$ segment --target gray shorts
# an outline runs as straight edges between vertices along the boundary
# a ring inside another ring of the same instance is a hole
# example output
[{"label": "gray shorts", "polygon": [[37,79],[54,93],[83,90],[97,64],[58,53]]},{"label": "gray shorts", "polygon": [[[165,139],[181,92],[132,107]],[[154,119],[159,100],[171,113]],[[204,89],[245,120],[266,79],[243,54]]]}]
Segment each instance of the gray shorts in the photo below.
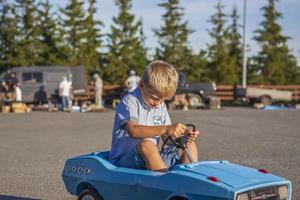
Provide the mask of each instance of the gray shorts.
[{"label": "gray shorts", "polygon": [[[138,152],[137,147],[137,146],[124,154],[121,158],[114,163],[116,166],[123,167],[139,169],[146,169],[146,165],[145,162]],[[169,168],[177,164],[180,164],[181,162],[181,157],[178,150],[174,145],[169,145],[171,146],[167,146],[164,148],[164,152],[160,152],[160,154],[162,158],[167,166]]]}]

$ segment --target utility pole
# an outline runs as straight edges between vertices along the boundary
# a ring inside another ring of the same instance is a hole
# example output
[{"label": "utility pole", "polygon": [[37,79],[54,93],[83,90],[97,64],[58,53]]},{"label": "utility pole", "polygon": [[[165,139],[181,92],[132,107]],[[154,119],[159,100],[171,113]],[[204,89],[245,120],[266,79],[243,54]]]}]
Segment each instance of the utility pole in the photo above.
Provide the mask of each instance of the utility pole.
[{"label": "utility pole", "polygon": [[246,48],[246,20],[247,4],[247,0],[244,0],[244,4],[243,19],[243,60],[242,77],[242,88],[246,88],[247,84],[247,65]]}]

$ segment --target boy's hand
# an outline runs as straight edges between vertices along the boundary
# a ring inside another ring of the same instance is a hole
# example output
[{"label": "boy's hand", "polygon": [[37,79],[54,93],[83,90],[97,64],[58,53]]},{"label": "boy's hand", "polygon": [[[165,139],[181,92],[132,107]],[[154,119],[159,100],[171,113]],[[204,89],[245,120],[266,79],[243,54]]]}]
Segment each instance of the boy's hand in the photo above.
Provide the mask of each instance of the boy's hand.
[{"label": "boy's hand", "polygon": [[195,141],[198,136],[199,136],[200,132],[198,130],[186,129],[186,133],[188,137],[187,140],[187,142],[191,142]]},{"label": "boy's hand", "polygon": [[182,137],[180,136],[184,135],[187,128],[184,124],[178,123],[175,124],[167,126],[167,135],[168,135],[175,138]]}]

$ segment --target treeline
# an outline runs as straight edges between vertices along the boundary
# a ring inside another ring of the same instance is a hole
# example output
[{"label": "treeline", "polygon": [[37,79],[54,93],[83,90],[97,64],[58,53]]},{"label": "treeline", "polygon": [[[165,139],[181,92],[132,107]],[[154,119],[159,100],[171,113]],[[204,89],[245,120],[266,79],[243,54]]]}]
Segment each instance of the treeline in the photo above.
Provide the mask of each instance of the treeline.
[{"label": "treeline", "polygon": [[[183,20],[185,10],[180,5],[180,0],[165,0],[157,6],[164,10],[162,17],[163,24],[159,27],[153,27],[153,32],[159,42],[154,54],[150,55],[149,50],[145,44],[146,37],[143,31],[143,19],[137,19],[131,11],[132,5],[132,0],[118,0],[114,1],[119,10],[118,15],[113,17],[113,23],[108,34],[103,32],[104,23],[94,17],[97,12],[96,0],[69,0],[66,6],[54,11],[53,6],[49,0],[16,0],[12,1],[0,0],[0,72],[15,66],[34,66],[81,65],[85,66],[88,72],[98,70],[106,82],[115,83],[122,83],[125,79],[129,70],[134,68],[140,75],[146,64],[153,59],[161,59],[172,64],[179,70],[187,73],[189,81],[195,82],[204,81],[213,81],[219,84],[240,84],[242,75],[242,46],[240,18],[237,8],[233,6],[231,13],[224,13],[224,6],[221,1],[214,7],[216,11],[210,18],[208,23],[212,23],[212,28],[208,32],[212,40],[207,48],[194,53],[188,41],[190,34],[198,34],[188,27],[188,22]],[[283,16],[276,9],[277,0],[269,0],[262,9],[263,20],[255,33],[254,40],[260,45],[260,50],[257,55],[247,58],[248,72],[248,83],[263,84],[300,84],[300,72],[295,58],[287,44],[289,37],[282,34],[282,29],[277,20]]]}]

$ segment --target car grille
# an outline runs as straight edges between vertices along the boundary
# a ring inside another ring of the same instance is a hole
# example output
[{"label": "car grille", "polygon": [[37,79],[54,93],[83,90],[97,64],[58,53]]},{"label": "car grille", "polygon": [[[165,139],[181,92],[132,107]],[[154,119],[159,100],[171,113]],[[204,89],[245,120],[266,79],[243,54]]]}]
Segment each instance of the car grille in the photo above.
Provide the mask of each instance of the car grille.
[{"label": "car grille", "polygon": [[277,193],[277,191],[278,187],[275,186],[269,187],[262,188],[251,190],[245,193],[248,193],[248,196],[250,200],[279,200]]},{"label": "car grille", "polygon": [[275,187],[268,187],[266,188],[261,188],[254,190],[250,191],[250,199],[253,200],[277,200],[277,190],[276,192],[277,188]]}]

